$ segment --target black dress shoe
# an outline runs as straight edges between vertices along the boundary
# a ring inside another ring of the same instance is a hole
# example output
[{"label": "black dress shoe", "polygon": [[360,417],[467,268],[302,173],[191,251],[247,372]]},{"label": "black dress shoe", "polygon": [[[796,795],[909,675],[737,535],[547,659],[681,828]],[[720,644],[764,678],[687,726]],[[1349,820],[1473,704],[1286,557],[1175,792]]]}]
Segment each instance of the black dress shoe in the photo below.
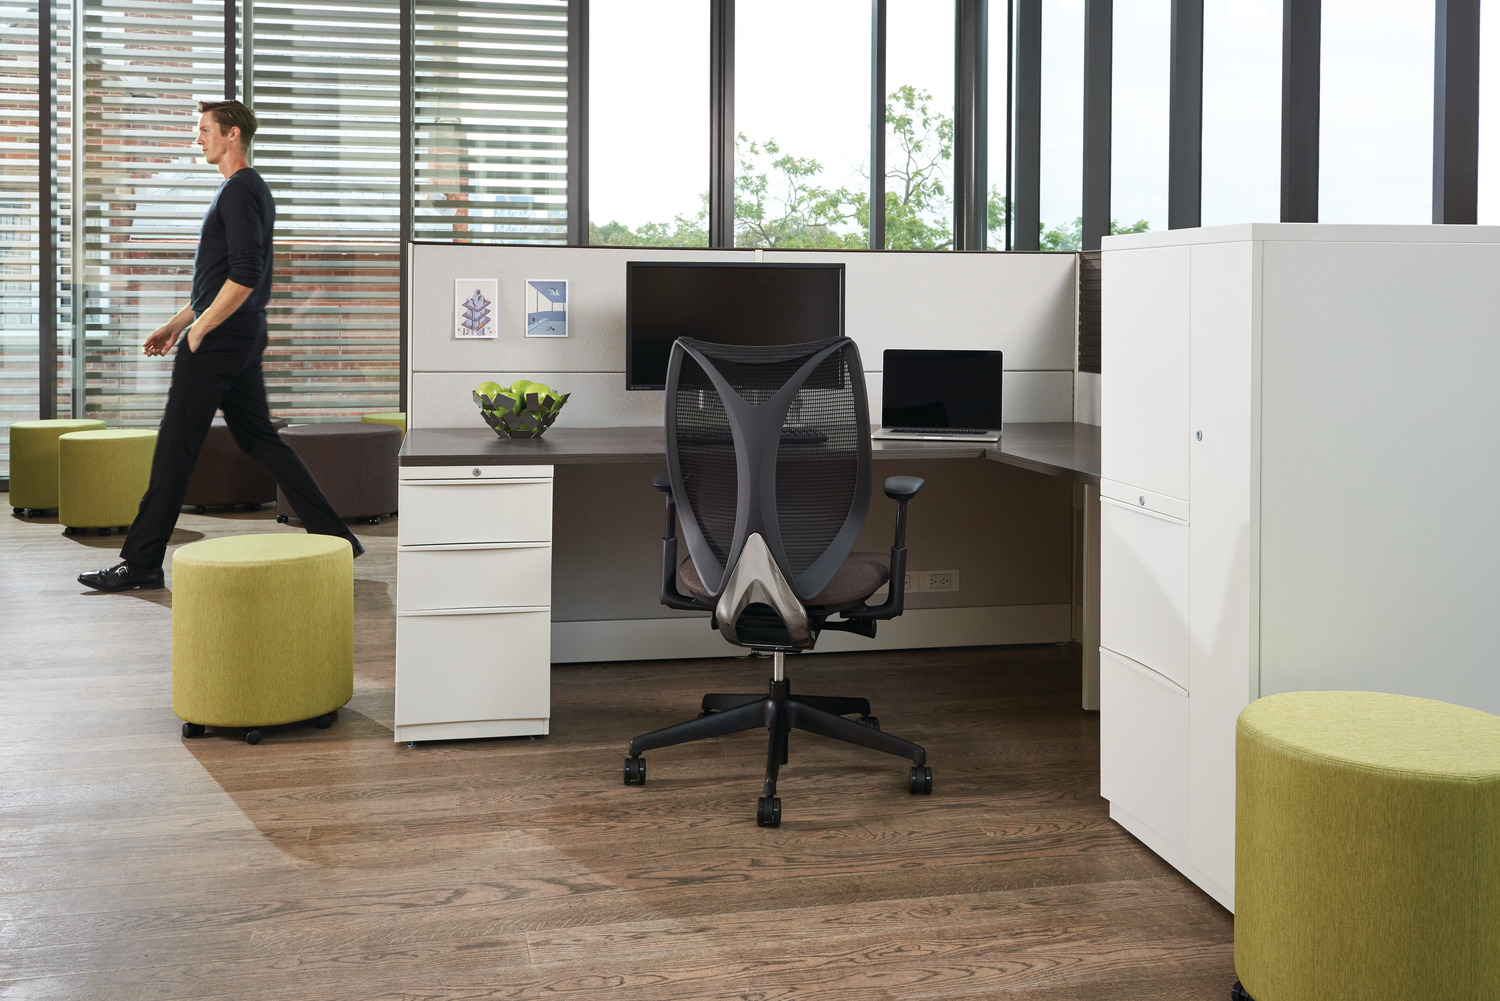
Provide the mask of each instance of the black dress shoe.
[{"label": "black dress shoe", "polygon": [[81,574],[77,578],[80,583],[97,590],[112,592],[133,589],[155,589],[164,587],[164,573],[161,567],[145,568],[132,566],[128,561],[122,561],[113,567]]}]

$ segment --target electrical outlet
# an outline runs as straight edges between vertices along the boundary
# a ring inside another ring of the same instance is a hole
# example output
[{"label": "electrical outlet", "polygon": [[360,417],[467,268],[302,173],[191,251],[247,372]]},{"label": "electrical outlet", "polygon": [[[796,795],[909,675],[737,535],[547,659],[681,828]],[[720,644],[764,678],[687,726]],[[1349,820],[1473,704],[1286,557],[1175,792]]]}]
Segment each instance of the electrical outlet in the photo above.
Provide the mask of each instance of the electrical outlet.
[{"label": "electrical outlet", "polygon": [[925,571],[921,573],[920,578],[919,590],[925,592],[955,592],[959,590],[959,571]]}]

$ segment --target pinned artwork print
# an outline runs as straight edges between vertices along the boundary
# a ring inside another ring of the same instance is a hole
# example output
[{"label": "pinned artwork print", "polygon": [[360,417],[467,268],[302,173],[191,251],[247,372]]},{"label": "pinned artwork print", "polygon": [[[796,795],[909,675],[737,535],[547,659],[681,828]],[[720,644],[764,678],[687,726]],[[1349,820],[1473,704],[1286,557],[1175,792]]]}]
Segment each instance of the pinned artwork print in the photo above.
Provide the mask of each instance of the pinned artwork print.
[{"label": "pinned artwork print", "polygon": [[525,335],[529,337],[566,337],[568,333],[567,321],[568,305],[568,281],[564,279],[543,280],[532,279],[525,282]]},{"label": "pinned artwork print", "polygon": [[496,315],[496,301],[498,297],[498,279],[456,279],[455,284],[455,339],[498,338],[498,325]]}]

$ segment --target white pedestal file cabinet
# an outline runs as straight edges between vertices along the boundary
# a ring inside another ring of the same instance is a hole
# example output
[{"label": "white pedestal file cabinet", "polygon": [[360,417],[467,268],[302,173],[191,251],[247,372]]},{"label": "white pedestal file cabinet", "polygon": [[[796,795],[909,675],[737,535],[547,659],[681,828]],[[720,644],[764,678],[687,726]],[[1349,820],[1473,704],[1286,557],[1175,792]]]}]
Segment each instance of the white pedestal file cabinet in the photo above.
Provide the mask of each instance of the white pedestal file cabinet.
[{"label": "white pedestal file cabinet", "polygon": [[550,721],[552,465],[492,465],[484,466],[401,466],[399,490],[395,740],[404,741],[547,734]]},{"label": "white pedestal file cabinet", "polygon": [[1500,280],[1500,227],[1253,225],[1105,238],[1103,257],[1101,555],[1101,789],[1116,820],[1227,907],[1233,908],[1234,724],[1240,709],[1259,696],[1289,690],[1366,689],[1424,696],[1500,713],[1500,680],[1486,623],[1500,600],[1500,521],[1492,513],[1500,477]]}]

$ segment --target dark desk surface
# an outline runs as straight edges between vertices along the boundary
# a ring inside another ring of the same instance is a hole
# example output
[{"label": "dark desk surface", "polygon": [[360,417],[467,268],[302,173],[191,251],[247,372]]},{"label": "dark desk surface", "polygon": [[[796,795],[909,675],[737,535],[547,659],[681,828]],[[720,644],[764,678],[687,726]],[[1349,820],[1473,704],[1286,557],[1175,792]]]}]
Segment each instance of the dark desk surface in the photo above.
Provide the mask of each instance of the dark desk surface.
[{"label": "dark desk surface", "polygon": [[[581,464],[665,462],[666,448],[662,427],[554,428],[538,439],[502,439],[486,426],[469,428],[411,429],[407,434],[400,455],[401,466],[488,464]],[[872,443],[875,460],[914,459],[987,458],[1039,472],[1097,484],[1100,476],[1100,435],[1098,426],[1075,423],[1020,423],[1005,425],[1000,443],[877,440]]]}]

